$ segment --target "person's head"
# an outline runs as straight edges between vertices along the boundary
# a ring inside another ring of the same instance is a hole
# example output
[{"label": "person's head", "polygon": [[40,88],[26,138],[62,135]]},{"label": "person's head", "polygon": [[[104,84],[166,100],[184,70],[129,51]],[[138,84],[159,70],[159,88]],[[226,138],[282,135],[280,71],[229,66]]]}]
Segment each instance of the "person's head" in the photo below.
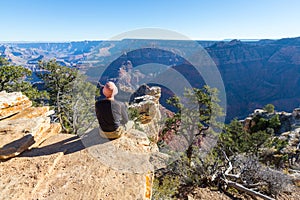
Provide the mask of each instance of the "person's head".
[{"label": "person's head", "polygon": [[106,97],[107,98],[114,98],[114,96],[118,93],[118,89],[114,83],[110,81],[106,83],[103,89],[103,93]]}]

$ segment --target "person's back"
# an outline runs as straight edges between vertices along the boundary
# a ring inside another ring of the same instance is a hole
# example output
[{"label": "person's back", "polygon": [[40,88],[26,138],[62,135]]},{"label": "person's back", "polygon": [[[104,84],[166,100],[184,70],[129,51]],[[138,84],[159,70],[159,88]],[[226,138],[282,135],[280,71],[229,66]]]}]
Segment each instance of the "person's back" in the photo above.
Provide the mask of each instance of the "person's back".
[{"label": "person's back", "polygon": [[112,139],[120,137],[123,134],[125,125],[128,121],[128,116],[126,108],[124,104],[124,103],[118,101],[114,99],[114,96],[118,93],[118,89],[117,88],[113,82],[107,82],[103,89],[103,93],[106,97],[107,98],[96,102],[95,106],[97,118],[101,129],[100,131],[100,135],[107,138]]},{"label": "person's back", "polygon": [[106,132],[110,132],[114,131],[119,127],[126,124],[128,122],[128,118],[125,106],[124,104],[118,101],[114,100],[113,100],[104,99],[97,102],[96,103],[96,113],[99,124],[102,130]]}]

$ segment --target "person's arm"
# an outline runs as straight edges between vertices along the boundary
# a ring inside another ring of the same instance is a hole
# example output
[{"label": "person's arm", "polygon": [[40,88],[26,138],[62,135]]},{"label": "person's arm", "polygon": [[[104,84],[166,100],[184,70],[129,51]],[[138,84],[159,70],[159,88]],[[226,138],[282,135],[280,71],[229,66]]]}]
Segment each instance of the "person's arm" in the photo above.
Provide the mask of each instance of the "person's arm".
[{"label": "person's arm", "polygon": [[122,119],[121,120],[121,124],[125,125],[128,121],[128,116],[127,109],[124,103],[122,103],[121,106],[121,113]]}]

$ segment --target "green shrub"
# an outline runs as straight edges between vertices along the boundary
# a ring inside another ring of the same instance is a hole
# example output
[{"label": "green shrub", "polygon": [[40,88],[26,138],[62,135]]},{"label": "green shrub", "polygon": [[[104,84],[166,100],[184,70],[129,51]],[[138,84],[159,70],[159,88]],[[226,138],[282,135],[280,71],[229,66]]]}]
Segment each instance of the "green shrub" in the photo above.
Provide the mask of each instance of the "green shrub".
[{"label": "green shrub", "polygon": [[170,175],[166,175],[159,178],[155,178],[154,180],[153,187],[153,194],[152,198],[156,200],[161,200],[176,199],[175,196],[177,193],[179,189],[180,183],[179,177]]},{"label": "green shrub", "polygon": [[264,106],[264,110],[269,113],[274,113],[275,106],[272,104],[268,104]]}]

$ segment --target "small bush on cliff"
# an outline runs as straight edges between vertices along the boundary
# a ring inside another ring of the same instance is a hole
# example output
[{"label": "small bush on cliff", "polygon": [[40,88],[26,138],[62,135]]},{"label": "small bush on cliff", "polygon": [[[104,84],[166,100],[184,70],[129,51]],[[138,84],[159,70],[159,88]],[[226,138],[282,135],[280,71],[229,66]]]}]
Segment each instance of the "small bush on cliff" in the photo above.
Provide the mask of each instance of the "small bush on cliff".
[{"label": "small bush on cliff", "polygon": [[242,123],[240,123],[237,119],[233,119],[230,124],[226,125],[226,128],[224,132],[220,134],[218,144],[222,145],[224,152],[225,150],[226,155],[230,156],[238,153],[242,153],[253,154],[258,156],[259,153],[261,148],[267,147],[271,144],[270,143],[273,136],[272,134],[268,133],[264,130],[260,130],[256,132],[248,132],[244,130]]},{"label": "small bush on cliff", "polygon": [[180,181],[179,177],[171,175],[163,175],[165,176],[160,176],[160,178],[158,178],[154,179],[153,188],[153,192],[152,199],[159,200],[175,199],[176,194],[178,194],[179,187],[180,185]]},{"label": "small bush on cliff", "polygon": [[251,128],[250,132],[253,133],[259,131],[266,131],[270,133],[270,132],[277,133],[279,131],[281,124],[279,117],[280,116],[276,114],[269,118],[267,118],[260,116],[259,115],[254,117],[253,120],[255,123],[255,125],[251,127]]},{"label": "small bush on cliff", "polygon": [[248,131],[244,130],[242,123],[236,119],[232,120],[230,124],[226,125],[226,129],[220,136],[218,143],[222,145],[223,149],[228,156],[231,156],[239,154],[245,154],[253,156],[254,155],[260,159],[262,163],[274,166],[277,168],[283,167],[287,161],[287,154],[280,151],[288,144],[286,140],[278,137],[275,133],[280,127],[279,115],[275,115],[268,119],[260,117],[253,118],[256,120],[256,124]]},{"label": "small bush on cliff", "polygon": [[268,104],[264,106],[264,110],[268,113],[274,113],[275,109],[275,106],[272,104]]}]

